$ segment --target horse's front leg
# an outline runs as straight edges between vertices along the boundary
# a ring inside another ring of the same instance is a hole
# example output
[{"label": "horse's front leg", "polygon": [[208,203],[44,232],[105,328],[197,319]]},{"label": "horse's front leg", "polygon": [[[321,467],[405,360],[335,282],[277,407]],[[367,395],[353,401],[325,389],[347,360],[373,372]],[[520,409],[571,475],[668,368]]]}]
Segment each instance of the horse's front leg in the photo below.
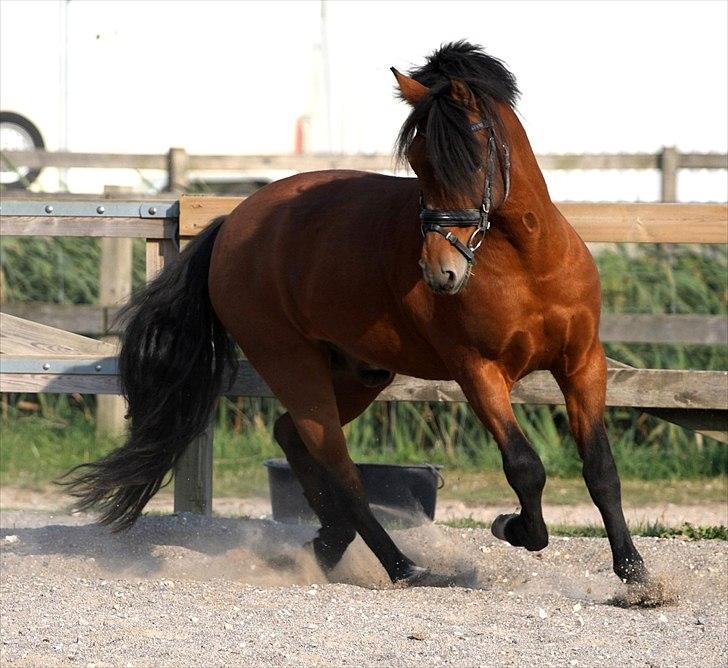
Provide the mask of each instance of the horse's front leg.
[{"label": "horse's front leg", "polygon": [[492,531],[495,536],[515,546],[522,546],[531,551],[541,550],[548,545],[548,532],[543,518],[541,498],[545,480],[545,470],[539,457],[519,427],[510,402],[510,389],[499,367],[491,362],[479,360],[469,365],[458,380],[471,406],[483,424],[493,435],[500,449],[506,478],[518,497],[522,508],[519,514],[499,515],[492,524]]},{"label": "horse's front leg", "polygon": [[614,572],[623,580],[629,582],[646,582],[648,574],[641,556],[634,545],[623,514],[621,498],[621,486],[604,424],[604,414],[606,391],[606,360],[601,346],[597,341],[575,373],[558,372],[554,374],[564,394],[572,433],[583,462],[583,476],[592,499],[602,516],[612,551]]}]

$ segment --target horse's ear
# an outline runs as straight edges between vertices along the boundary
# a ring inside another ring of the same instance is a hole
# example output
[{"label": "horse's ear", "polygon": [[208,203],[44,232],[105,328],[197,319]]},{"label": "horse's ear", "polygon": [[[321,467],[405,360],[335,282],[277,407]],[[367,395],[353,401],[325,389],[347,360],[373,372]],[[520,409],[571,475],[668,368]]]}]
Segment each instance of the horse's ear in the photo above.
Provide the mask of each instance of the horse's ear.
[{"label": "horse's ear", "polygon": [[478,104],[476,99],[470,88],[462,81],[458,79],[451,79],[451,96],[458,104],[471,111],[478,112]]},{"label": "horse's ear", "polygon": [[401,73],[393,67],[390,68],[396,79],[400,90],[401,97],[411,105],[415,106],[426,96],[429,91],[427,87],[413,79]]}]

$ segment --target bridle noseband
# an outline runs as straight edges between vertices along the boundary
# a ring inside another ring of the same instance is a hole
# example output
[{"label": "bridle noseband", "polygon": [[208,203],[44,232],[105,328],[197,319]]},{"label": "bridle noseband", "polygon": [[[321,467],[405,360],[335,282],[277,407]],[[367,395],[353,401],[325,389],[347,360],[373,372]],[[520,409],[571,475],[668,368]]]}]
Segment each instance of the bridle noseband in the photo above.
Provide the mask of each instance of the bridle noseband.
[{"label": "bridle noseband", "polygon": [[[470,125],[470,131],[475,132],[485,129],[488,133],[486,174],[483,197],[480,208],[451,210],[439,209],[428,209],[420,191],[420,215],[422,236],[432,232],[440,234],[457,250],[464,256],[470,265],[475,264],[475,251],[481,246],[486,232],[490,227],[489,215],[492,203],[492,186],[495,167],[496,141],[492,123],[481,120]],[[503,147],[502,170],[505,192],[504,200],[508,196],[510,167],[508,147],[504,142]],[[466,244],[462,243],[447,227],[475,227]]]}]

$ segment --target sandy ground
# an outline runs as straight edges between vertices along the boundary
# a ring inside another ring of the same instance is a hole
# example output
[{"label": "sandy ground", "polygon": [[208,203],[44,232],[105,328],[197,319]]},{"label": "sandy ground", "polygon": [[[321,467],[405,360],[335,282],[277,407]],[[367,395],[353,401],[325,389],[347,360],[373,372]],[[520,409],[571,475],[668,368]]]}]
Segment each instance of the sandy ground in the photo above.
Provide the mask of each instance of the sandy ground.
[{"label": "sandy ground", "polygon": [[[728,635],[728,543],[716,541],[691,542],[644,538],[635,540],[661,587],[655,589],[664,604],[657,608],[625,607],[633,595],[611,572],[607,540],[552,538],[549,548],[539,553],[529,553],[500,543],[486,531],[450,529],[433,525],[393,532],[396,542],[418,562],[453,577],[455,587],[394,589],[365,545],[357,538],[329,583],[302,545],[313,533],[312,527],[282,525],[267,519],[203,518],[191,515],[144,516],[131,531],[116,536],[91,523],[92,518],[26,510],[0,512],[0,633],[2,666],[78,665],[83,666],[280,666],[468,666],[537,665],[552,666],[725,666]],[[261,502],[251,502],[246,513],[255,517]]]},{"label": "sandy ground", "polygon": [[[633,526],[641,524],[658,522],[666,526],[678,527],[687,522],[696,526],[728,526],[728,503],[702,503],[695,505],[664,503],[654,503],[648,505],[632,506],[625,504],[624,510],[628,523]],[[19,487],[3,487],[0,491],[0,509],[47,511],[51,513],[58,513],[67,510],[71,500],[53,487],[40,491]],[[438,499],[435,521],[441,522],[462,518],[470,518],[489,523],[500,513],[511,513],[517,509],[514,505],[471,506],[459,501]],[[249,517],[259,519],[268,519],[272,513],[269,498],[237,498],[215,497],[213,506],[214,514],[226,517]],[[543,507],[547,524],[590,525],[602,525],[602,520],[594,504],[553,505],[547,504]],[[150,512],[172,513],[172,493],[161,492],[147,505]]]}]

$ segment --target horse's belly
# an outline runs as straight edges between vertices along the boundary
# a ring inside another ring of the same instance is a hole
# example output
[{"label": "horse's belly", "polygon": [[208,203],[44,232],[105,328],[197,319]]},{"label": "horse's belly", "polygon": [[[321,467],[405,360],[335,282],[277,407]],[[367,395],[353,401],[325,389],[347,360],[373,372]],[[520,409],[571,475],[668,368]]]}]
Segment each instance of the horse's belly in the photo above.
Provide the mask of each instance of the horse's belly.
[{"label": "horse's belly", "polygon": [[431,345],[388,309],[381,307],[377,310],[364,308],[354,297],[347,308],[319,310],[319,318],[310,328],[318,339],[332,343],[351,357],[378,369],[385,369],[394,373],[433,379],[443,379],[448,377],[448,371]]}]

